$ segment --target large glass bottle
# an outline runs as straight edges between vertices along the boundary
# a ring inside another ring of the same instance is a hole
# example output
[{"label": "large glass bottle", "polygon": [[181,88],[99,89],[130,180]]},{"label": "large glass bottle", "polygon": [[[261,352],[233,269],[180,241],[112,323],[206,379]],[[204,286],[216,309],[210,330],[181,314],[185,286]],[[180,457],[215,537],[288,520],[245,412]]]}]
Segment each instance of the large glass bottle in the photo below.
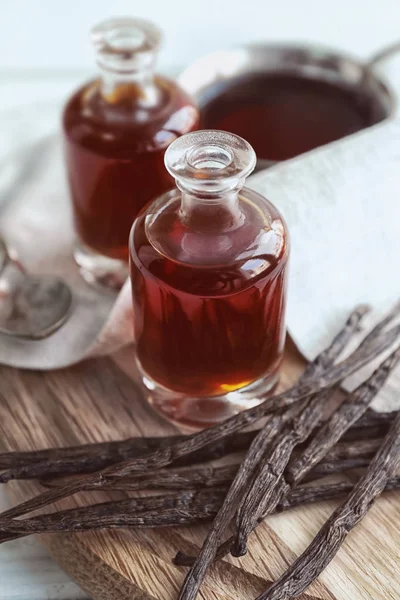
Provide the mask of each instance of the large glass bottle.
[{"label": "large glass bottle", "polygon": [[75,257],[85,278],[91,282],[96,281],[118,288],[127,276],[128,244],[129,232],[134,219],[139,211],[146,203],[172,187],[172,179],[164,169],[164,154],[168,145],[181,135],[198,127],[198,112],[190,98],[172,81],[153,73],[161,35],[155,26],[145,20],[124,18],[106,21],[92,29],[92,39],[97,52],[97,61],[100,68],[100,77],[82,87],[69,100],[62,115],[67,167],[77,239]]},{"label": "large glass bottle", "polygon": [[284,220],[278,211],[267,199],[243,186],[245,178],[253,170],[256,160],[254,151],[246,141],[235,135],[219,131],[200,131],[185,135],[171,144],[165,155],[166,168],[176,180],[177,189],[161,196],[139,215],[133,226],[130,239],[131,274],[137,361],[150,403],[167,418],[193,426],[206,426],[261,401],[260,397],[275,386],[283,353],[285,336],[285,319],[286,269],[288,257],[288,237]]}]

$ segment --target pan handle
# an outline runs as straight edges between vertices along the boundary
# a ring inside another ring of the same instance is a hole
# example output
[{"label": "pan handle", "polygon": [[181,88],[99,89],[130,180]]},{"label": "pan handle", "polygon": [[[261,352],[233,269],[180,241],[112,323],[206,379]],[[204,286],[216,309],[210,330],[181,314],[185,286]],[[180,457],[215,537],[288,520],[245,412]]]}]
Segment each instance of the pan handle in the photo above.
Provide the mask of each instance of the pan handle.
[{"label": "pan handle", "polygon": [[400,52],[400,40],[391,44],[376,52],[369,58],[365,64],[366,69],[373,69],[380,63],[387,60],[393,55]]}]

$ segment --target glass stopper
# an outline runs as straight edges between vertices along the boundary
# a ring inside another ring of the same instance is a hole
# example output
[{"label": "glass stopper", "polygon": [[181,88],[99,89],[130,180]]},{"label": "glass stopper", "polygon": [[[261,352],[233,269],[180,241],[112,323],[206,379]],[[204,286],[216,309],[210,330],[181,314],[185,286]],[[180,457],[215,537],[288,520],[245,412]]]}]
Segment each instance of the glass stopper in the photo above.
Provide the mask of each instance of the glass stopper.
[{"label": "glass stopper", "polygon": [[165,155],[165,164],[168,171],[175,179],[180,189],[202,191],[210,193],[216,193],[226,190],[242,187],[245,179],[254,169],[256,162],[256,155],[250,144],[242,138],[234,134],[222,131],[204,130],[189,133],[174,141],[168,148]]},{"label": "glass stopper", "polygon": [[122,72],[141,69],[154,62],[154,57],[162,41],[162,34],[160,29],[152,23],[144,19],[130,18],[117,18],[107,20],[93,27],[91,31],[91,38],[98,55],[98,64],[102,67]]}]

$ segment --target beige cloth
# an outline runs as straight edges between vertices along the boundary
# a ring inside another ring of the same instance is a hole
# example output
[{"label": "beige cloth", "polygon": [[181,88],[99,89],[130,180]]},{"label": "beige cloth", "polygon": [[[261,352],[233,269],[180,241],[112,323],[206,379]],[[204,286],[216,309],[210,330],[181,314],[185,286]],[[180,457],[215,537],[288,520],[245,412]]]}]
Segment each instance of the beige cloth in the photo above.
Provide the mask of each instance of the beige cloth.
[{"label": "beige cloth", "polygon": [[[312,359],[330,339],[357,302],[370,302],[379,313],[400,297],[400,287],[397,270],[400,263],[400,120],[388,122],[255,175],[250,179],[250,186],[269,197],[282,211],[289,225],[292,246],[288,308],[288,329],[297,346],[308,359]],[[125,285],[118,298],[89,286],[82,280],[72,258],[73,234],[60,143],[56,135],[34,145],[23,155],[34,163],[25,175],[26,182],[15,189],[12,200],[1,213],[1,231],[29,269],[38,273],[57,273],[66,279],[74,291],[74,312],[68,322],[48,339],[34,343],[2,337],[0,347],[0,363],[26,368],[51,369],[69,365],[95,353],[107,353],[132,342],[132,320],[129,284]],[[9,159],[23,164],[18,153]],[[1,175],[0,171],[0,212],[1,208]]]}]

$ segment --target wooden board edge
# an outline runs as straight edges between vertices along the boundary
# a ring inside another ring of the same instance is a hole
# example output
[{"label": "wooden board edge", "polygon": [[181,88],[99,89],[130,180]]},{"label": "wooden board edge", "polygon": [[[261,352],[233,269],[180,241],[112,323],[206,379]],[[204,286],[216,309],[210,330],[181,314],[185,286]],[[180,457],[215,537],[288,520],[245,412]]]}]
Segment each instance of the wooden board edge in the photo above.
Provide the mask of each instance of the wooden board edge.
[{"label": "wooden board edge", "polygon": [[52,556],[65,572],[94,600],[157,600],[154,596],[147,593],[103,561],[85,544],[83,536],[78,537],[72,534],[64,534],[62,535],[40,536],[40,541],[49,551]]}]

